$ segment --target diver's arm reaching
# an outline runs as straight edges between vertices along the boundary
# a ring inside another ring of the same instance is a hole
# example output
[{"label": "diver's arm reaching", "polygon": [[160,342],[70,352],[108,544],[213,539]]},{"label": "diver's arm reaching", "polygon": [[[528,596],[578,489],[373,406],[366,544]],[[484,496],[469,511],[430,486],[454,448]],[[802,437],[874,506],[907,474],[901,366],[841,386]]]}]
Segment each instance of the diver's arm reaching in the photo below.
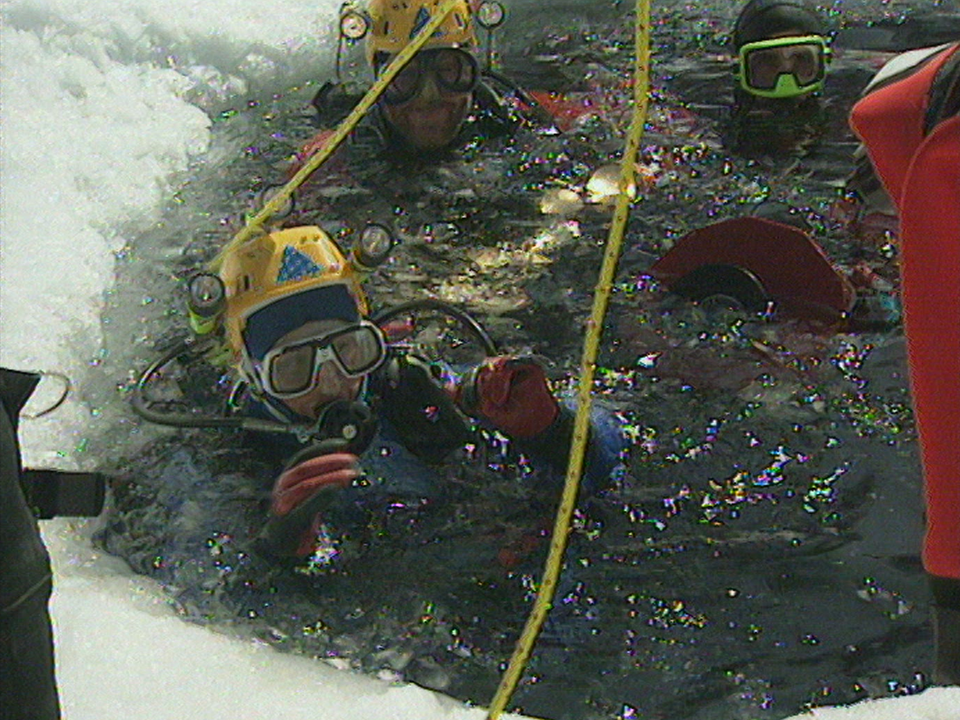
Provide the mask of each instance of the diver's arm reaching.
[{"label": "diver's arm reaching", "polygon": [[361,474],[357,466],[358,458],[351,453],[338,452],[311,458],[293,466],[281,473],[274,485],[271,495],[271,511],[278,515],[285,515],[302,503],[319,489],[329,487],[342,488],[347,486]]},{"label": "diver's arm reaching", "polygon": [[294,456],[275,481],[271,493],[270,516],[260,535],[260,541],[267,551],[280,557],[302,557],[310,554],[315,548],[317,532],[322,521],[322,512],[333,499],[334,491],[347,487],[360,475],[357,456],[345,448],[342,442],[328,440],[309,447]]},{"label": "diver's arm reaching", "polygon": [[[561,404],[548,386],[543,367],[535,360],[528,358],[494,357],[481,364],[450,390],[462,411],[486,422],[515,440],[519,450],[550,465],[555,471],[564,472],[568,462],[574,426],[574,410]],[[591,418],[584,481],[589,492],[607,484],[618,464],[626,442],[616,421],[604,411],[595,408]]]},{"label": "diver's arm reaching", "polygon": [[533,360],[501,356],[490,359],[477,367],[452,389],[455,401],[466,414],[485,420],[499,430],[516,440],[532,438],[542,433],[551,425],[560,413],[560,407],[547,385],[545,374],[541,365]]}]

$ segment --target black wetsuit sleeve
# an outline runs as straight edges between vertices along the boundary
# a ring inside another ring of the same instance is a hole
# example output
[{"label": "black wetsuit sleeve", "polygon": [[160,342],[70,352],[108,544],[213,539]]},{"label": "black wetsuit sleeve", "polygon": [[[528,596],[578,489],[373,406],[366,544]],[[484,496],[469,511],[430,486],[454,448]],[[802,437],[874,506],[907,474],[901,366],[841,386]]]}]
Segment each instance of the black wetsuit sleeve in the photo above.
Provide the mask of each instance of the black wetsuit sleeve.
[{"label": "black wetsuit sleeve", "polygon": [[[377,379],[378,414],[395,429],[402,444],[416,456],[428,462],[437,462],[452,451],[477,438],[473,424],[443,389],[435,366],[414,355],[398,354],[390,359]],[[586,492],[593,492],[609,482],[624,447],[624,439],[618,425],[608,413],[595,408],[591,415],[583,482]],[[549,467],[554,477],[562,476],[567,467],[575,420],[575,411],[562,403],[557,417],[547,428],[534,437],[513,441],[514,449],[532,459],[536,464]]]},{"label": "black wetsuit sleeve", "polygon": [[548,463],[554,470],[563,471],[567,465],[571,445],[574,426],[574,414],[567,408],[561,407],[559,413],[552,423],[544,430],[534,437],[515,441],[516,446],[521,452]]},{"label": "black wetsuit sleeve", "polygon": [[[621,463],[621,456],[626,447],[626,441],[619,424],[608,410],[595,406],[591,412],[581,485],[587,493],[593,493],[609,485]],[[544,462],[559,476],[563,477],[568,466],[575,422],[575,409],[561,403],[559,415],[546,429],[534,437],[515,441],[516,448],[538,463]]]},{"label": "black wetsuit sleeve", "polygon": [[35,375],[0,368],[0,650],[0,714],[7,718],[6,710],[23,711],[24,717],[53,720],[61,717],[55,675],[52,630],[47,605],[52,590],[52,576],[49,558],[21,483],[22,464],[17,434],[18,412],[38,380]]}]

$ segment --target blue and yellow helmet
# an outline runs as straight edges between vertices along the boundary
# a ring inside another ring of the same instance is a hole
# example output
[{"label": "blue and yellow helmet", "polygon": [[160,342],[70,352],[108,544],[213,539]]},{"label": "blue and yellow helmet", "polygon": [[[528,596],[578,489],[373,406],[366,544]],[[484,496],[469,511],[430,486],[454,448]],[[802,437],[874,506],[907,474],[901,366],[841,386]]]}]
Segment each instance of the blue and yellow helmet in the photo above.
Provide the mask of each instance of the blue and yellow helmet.
[{"label": "blue and yellow helmet", "polygon": [[223,259],[219,274],[226,291],[225,327],[228,343],[237,358],[247,361],[259,361],[282,336],[308,322],[333,318],[353,322],[369,314],[369,306],[356,270],[329,235],[317,226],[304,226],[280,230],[259,236],[230,251]]},{"label": "blue and yellow helmet", "polygon": [[[431,19],[441,5],[441,0],[370,0],[367,10],[371,27],[366,36],[366,55],[369,65],[375,68],[380,62],[380,56],[388,57],[398,54]],[[453,48],[470,49],[476,47],[477,42],[471,8],[465,0],[458,0],[434,35],[425,42],[424,49],[439,48]]]}]

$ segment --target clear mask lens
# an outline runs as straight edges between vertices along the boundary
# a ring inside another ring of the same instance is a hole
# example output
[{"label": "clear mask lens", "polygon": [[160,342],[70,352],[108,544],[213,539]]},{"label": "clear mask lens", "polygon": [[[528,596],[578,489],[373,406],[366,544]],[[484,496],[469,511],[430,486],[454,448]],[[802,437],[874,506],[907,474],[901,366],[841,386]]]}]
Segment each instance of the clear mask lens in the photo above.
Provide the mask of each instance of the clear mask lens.
[{"label": "clear mask lens", "polygon": [[824,79],[826,54],[823,39],[815,38],[784,38],[747,44],[740,51],[740,66],[741,84],[747,92],[768,97],[789,97],[806,93],[818,88]]},{"label": "clear mask lens", "polygon": [[452,93],[464,93],[472,91],[476,87],[479,77],[479,67],[475,58],[468,52],[453,47],[420,51],[395,77],[385,90],[383,96],[387,104],[399,104],[409,101],[420,92],[427,74],[431,74],[439,89]]},{"label": "clear mask lens", "polygon": [[293,398],[310,392],[315,386],[320,372],[325,363],[332,362],[343,375],[350,378],[362,377],[376,369],[386,357],[385,343],[381,330],[371,323],[364,322],[358,325],[314,338],[304,339],[270,351],[264,358],[262,376],[264,388],[270,395],[279,398]]}]

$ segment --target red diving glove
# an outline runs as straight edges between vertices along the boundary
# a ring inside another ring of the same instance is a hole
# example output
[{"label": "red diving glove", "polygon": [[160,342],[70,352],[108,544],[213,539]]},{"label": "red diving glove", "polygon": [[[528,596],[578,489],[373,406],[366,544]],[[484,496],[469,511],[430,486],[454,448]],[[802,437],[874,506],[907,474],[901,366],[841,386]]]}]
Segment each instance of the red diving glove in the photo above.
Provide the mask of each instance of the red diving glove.
[{"label": "red diving glove", "polygon": [[488,421],[498,429],[515,439],[525,439],[535,437],[551,425],[560,412],[559,405],[549,389],[542,366],[534,360],[505,357],[494,357],[489,359],[466,377],[455,389],[455,400],[466,413],[477,416]]},{"label": "red diving glove", "polygon": [[282,472],[274,485],[272,493],[271,516],[261,533],[260,538],[271,552],[281,556],[306,556],[314,551],[316,538],[319,530],[321,512],[331,500],[330,491],[345,487],[360,475],[357,456],[347,452],[324,453],[307,459]]},{"label": "red diving glove", "polygon": [[278,478],[273,488],[271,509],[276,514],[282,516],[287,514],[322,487],[332,486],[342,488],[347,486],[361,474],[357,466],[358,456],[345,452],[317,456],[300,463],[283,472]]}]

